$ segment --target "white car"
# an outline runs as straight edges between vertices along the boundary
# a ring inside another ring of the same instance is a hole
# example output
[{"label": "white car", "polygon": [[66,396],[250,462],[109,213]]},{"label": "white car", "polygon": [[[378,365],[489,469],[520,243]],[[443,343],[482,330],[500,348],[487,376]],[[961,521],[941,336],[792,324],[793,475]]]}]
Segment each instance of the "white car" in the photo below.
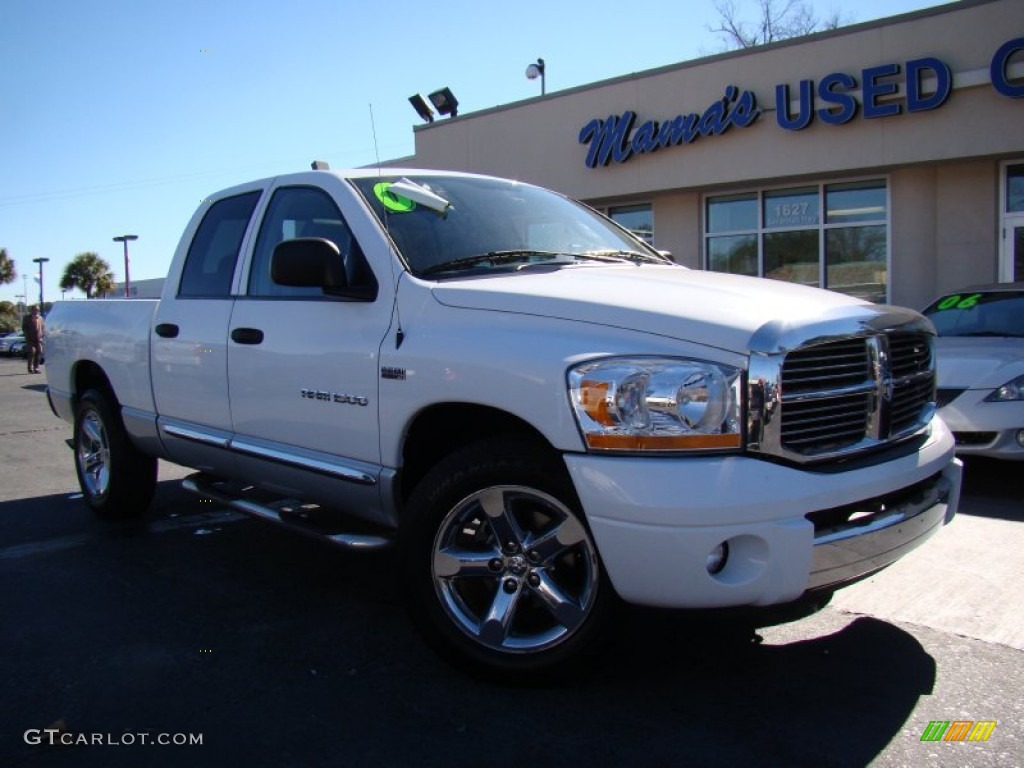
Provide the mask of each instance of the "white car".
[{"label": "white car", "polygon": [[934,324],[938,333],[936,356],[938,379],[937,403],[940,415],[954,433],[957,454],[1024,460],[1024,282],[970,286],[935,300],[924,312]]}]

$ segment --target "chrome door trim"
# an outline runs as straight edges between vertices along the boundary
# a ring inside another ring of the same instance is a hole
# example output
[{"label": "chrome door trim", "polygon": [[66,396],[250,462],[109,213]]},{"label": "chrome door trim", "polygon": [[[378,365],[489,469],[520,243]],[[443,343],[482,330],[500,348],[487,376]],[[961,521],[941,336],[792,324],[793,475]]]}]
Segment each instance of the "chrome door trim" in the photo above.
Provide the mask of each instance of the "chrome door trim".
[{"label": "chrome door trim", "polygon": [[172,424],[162,423],[161,428],[166,434],[186,440],[216,447],[223,448],[229,448],[230,438],[205,432]]},{"label": "chrome door trim", "polygon": [[268,460],[337,477],[352,482],[363,485],[377,485],[377,479],[372,475],[358,468],[298,455],[252,443],[238,440],[231,440],[229,446],[235,452]]}]

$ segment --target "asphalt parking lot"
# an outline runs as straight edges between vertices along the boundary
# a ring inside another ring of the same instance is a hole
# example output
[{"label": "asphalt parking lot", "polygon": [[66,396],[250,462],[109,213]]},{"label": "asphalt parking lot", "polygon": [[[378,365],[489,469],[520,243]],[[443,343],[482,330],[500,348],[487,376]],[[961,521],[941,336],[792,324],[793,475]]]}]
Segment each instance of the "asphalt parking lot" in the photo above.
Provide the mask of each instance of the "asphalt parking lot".
[{"label": "asphalt parking lot", "polygon": [[[398,598],[392,556],[344,553],[202,502],[181,490],[177,481],[188,471],[165,463],[152,512],[141,522],[105,525],[93,520],[80,500],[66,440],[71,431],[46,408],[43,377],[26,375],[21,361],[0,359],[0,642],[0,765],[53,766],[568,765],[1015,766],[1024,764],[1024,595],[1024,466],[968,462],[961,515],[927,545],[892,568],[839,594],[827,609],[799,622],[763,629],[761,645],[719,641],[702,622],[674,614],[626,612],[608,654],[581,679],[537,688],[499,687],[466,677],[438,660],[417,638]],[[920,740],[931,721],[995,721],[987,742],[933,742]]]}]

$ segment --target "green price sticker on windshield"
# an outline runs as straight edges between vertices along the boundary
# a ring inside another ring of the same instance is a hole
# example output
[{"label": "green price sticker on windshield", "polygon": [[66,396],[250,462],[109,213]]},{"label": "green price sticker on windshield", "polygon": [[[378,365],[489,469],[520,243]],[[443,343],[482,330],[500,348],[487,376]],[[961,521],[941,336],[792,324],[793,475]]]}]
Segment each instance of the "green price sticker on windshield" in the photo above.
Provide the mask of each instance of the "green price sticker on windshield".
[{"label": "green price sticker on windshield", "polygon": [[965,296],[958,294],[951,295],[943,299],[937,304],[936,309],[941,310],[959,309],[963,310],[970,309],[976,306],[981,296],[980,292]]},{"label": "green price sticker on windshield", "polygon": [[392,212],[401,213],[412,211],[416,208],[416,203],[408,198],[390,191],[391,182],[379,182],[373,186],[373,191],[378,200],[383,204],[386,209]]}]

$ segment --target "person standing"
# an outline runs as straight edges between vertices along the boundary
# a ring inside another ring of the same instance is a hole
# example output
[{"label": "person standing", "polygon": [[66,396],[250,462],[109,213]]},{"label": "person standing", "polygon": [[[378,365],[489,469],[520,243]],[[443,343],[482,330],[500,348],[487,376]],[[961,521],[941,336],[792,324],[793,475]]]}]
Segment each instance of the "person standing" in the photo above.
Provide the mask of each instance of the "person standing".
[{"label": "person standing", "polygon": [[38,306],[33,306],[30,314],[25,316],[22,323],[22,330],[25,337],[25,352],[29,373],[40,373],[39,365],[42,354],[42,340],[44,336],[44,323]]}]

